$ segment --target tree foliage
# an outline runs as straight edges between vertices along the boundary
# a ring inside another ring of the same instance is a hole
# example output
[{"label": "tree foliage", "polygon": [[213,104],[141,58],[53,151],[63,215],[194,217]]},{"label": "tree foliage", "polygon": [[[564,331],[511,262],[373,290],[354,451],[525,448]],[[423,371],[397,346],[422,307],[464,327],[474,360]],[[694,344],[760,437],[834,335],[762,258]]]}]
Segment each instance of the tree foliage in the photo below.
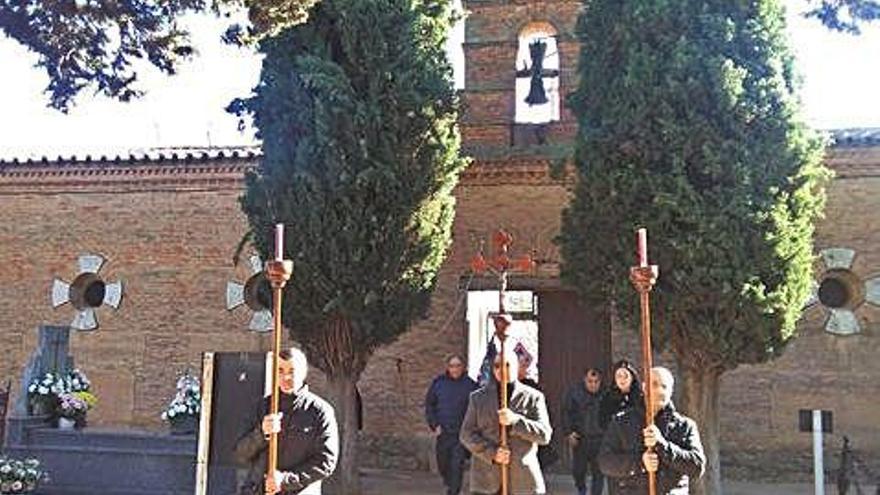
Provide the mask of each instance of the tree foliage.
[{"label": "tree foliage", "polygon": [[[136,85],[138,72],[137,61],[143,59],[162,71],[172,75],[179,63],[193,53],[188,31],[180,22],[181,17],[192,12],[210,11],[227,16],[238,9],[247,9],[249,25],[232,23],[223,39],[235,43],[251,43],[307,20],[309,11],[318,0],[0,0],[0,30],[39,55],[38,66],[45,70],[50,80],[47,90],[50,106],[66,112],[80,93],[88,88],[104,95],[126,101],[143,93]],[[876,0],[820,0],[803,0],[811,7],[805,15],[818,19],[830,29],[855,34],[867,23],[880,19],[880,3]]]},{"label": "tree foliage", "polygon": [[259,46],[265,56],[259,85],[251,98],[233,103],[233,111],[252,113],[265,151],[258,172],[248,175],[241,203],[250,225],[253,241],[264,256],[273,251],[272,225],[279,221],[286,225],[285,254],[294,261],[294,274],[284,293],[284,322],[316,367],[325,372],[342,430],[341,464],[336,479],[342,493],[358,493],[356,383],[374,350],[393,341],[426,313],[438,272],[450,245],[454,206],[453,189],[466,162],[459,156],[458,103],[444,46],[453,17],[448,1],[434,0],[324,0],[311,11],[309,21],[263,40]]},{"label": "tree foliage", "polygon": [[628,268],[634,264],[635,228],[648,227],[651,261],[660,266],[660,277],[652,295],[656,343],[671,349],[685,378],[685,402],[708,430],[710,462],[717,466],[717,377],[742,363],[760,363],[780,354],[793,335],[812,282],[814,220],[820,215],[824,201],[822,184],[827,172],[821,164],[823,142],[801,122],[793,57],[786,45],[784,10],[777,0],[743,2],[692,0],[588,0],[576,28],[582,43],[579,86],[568,101],[580,124],[574,159],[578,177],[571,205],[563,212],[561,241],[562,276],[589,298],[615,301],[623,316],[637,322],[637,298],[627,278]]},{"label": "tree foliage", "polygon": [[0,30],[38,55],[38,66],[46,72],[50,81],[47,89],[50,106],[67,112],[78,94],[88,88],[107,96],[126,101],[143,94],[137,85],[138,61],[143,59],[165,73],[173,74],[179,63],[194,52],[188,31],[182,26],[181,17],[189,13],[209,10],[228,16],[237,9],[247,8],[250,26],[231,25],[226,39],[241,41],[259,39],[306,20],[309,8],[318,0],[1,0],[0,5]]},{"label": "tree foliage", "polygon": [[580,177],[573,202],[564,214],[562,241],[565,277],[590,296],[615,297],[623,307],[633,306],[626,268],[633,263],[634,229],[642,224],[649,228],[653,260],[663,269],[655,294],[658,311],[663,312],[659,343],[668,342],[709,366],[730,369],[741,363],[758,363],[778,354],[791,336],[810,287],[813,224],[824,202],[818,185],[825,172],[820,163],[823,144],[799,120],[793,59],[786,45],[782,10],[775,0],[753,2],[649,1],[616,2],[590,1],[578,27],[582,42],[580,85],[569,101],[580,125],[575,162]]},{"label": "tree foliage", "polygon": [[860,34],[862,26],[870,22],[880,20],[880,2],[873,0],[821,0],[818,5],[809,10],[805,15],[818,19],[826,26],[831,29],[852,34]]},{"label": "tree foliage", "polygon": [[438,270],[450,244],[454,205],[452,191],[465,161],[458,156],[457,103],[444,46],[452,15],[447,2],[400,0],[325,0],[314,9],[310,21],[262,42],[261,49],[266,55],[260,82],[252,98],[236,103],[236,110],[253,111],[265,153],[258,173],[249,175],[242,205],[251,226],[256,245],[264,255],[272,252],[271,225],[278,221],[287,224],[286,255],[296,263],[285,301],[286,322],[320,368],[331,375],[358,376],[373,350],[392,341],[425,313]]}]

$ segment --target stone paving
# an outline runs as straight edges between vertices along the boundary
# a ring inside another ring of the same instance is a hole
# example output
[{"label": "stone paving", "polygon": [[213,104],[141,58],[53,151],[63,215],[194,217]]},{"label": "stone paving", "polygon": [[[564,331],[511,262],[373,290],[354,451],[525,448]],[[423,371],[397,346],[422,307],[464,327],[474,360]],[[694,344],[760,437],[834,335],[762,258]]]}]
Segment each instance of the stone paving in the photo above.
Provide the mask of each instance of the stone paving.
[{"label": "stone paving", "polygon": [[[375,470],[363,470],[362,481],[365,495],[421,495],[444,494],[443,487],[438,475],[424,472]],[[724,483],[724,495],[810,495],[814,493],[814,488],[812,484],[778,484],[731,481]],[[548,477],[547,495],[575,495],[575,490],[572,481],[568,476],[552,474]],[[829,484],[824,492],[828,495],[837,495],[837,489]],[[874,495],[875,487],[863,487],[863,494],[868,495]],[[851,489],[850,494],[855,495],[855,490]]]}]

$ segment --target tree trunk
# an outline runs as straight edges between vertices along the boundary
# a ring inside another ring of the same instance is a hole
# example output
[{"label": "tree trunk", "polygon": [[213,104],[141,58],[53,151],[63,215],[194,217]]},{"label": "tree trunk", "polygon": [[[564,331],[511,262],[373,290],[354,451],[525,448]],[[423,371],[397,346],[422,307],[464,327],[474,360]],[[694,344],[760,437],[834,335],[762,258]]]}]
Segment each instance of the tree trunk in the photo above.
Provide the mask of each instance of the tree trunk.
[{"label": "tree trunk", "polygon": [[330,395],[329,399],[334,406],[340,434],[340,454],[336,471],[327,484],[325,493],[343,495],[357,495],[361,493],[357,455],[358,447],[358,417],[356,393],[356,385],[359,377],[345,376],[328,376],[327,386]]},{"label": "tree trunk", "polygon": [[721,373],[720,369],[699,367],[679,362],[683,376],[682,393],[682,411],[697,423],[706,458],[706,468],[704,476],[699,480],[690,480],[691,486],[690,493],[694,495],[721,495],[720,444],[719,404],[720,392],[719,388]]}]

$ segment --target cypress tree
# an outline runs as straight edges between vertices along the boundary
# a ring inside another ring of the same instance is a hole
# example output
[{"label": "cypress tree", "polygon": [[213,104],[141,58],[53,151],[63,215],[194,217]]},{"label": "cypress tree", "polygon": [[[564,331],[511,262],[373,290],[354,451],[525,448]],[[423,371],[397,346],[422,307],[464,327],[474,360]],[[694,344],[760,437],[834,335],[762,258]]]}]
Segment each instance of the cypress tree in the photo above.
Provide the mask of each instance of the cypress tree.
[{"label": "cypress tree", "polygon": [[401,0],[323,0],[312,11],[308,21],[260,43],[265,57],[260,81],[251,99],[238,103],[236,110],[252,111],[263,142],[264,156],[257,172],[248,175],[241,203],[249,222],[254,243],[264,256],[272,253],[272,223],[286,224],[285,255],[294,261],[294,274],[285,290],[284,323],[307,352],[311,362],[326,374],[342,429],[342,493],[358,494],[356,450],[355,385],[374,350],[393,341],[426,313],[438,271],[450,245],[454,206],[452,191],[467,161],[459,157],[458,103],[444,46],[453,17],[449,2]]},{"label": "cypress tree", "polygon": [[803,124],[799,116],[798,83],[786,39],[784,11],[779,1],[679,0],[587,0],[576,28],[582,43],[579,86],[568,101],[580,124],[574,160],[578,178],[571,204],[563,213],[560,239],[564,278],[589,298],[614,301],[624,319],[638,322],[637,296],[628,280],[628,267],[634,264],[635,228],[645,226],[649,231],[651,261],[660,265],[660,276],[653,293],[655,344],[672,351],[683,377],[683,407],[700,425],[708,458],[707,473],[696,493],[721,493],[719,454],[719,381],[722,374],[744,363],[762,363],[779,355],[792,336],[811,285],[814,223],[824,206],[822,184],[827,173],[821,164],[823,142]]}]

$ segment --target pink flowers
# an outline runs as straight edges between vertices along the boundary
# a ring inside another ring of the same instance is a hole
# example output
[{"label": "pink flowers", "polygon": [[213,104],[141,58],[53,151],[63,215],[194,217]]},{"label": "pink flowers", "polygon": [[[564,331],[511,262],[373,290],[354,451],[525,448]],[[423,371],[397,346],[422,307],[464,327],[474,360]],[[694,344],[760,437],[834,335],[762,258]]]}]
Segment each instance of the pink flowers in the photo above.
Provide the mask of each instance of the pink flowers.
[{"label": "pink flowers", "polygon": [[74,419],[81,419],[85,417],[87,411],[93,406],[96,401],[95,397],[90,392],[65,392],[59,395],[58,410],[59,416]]}]

